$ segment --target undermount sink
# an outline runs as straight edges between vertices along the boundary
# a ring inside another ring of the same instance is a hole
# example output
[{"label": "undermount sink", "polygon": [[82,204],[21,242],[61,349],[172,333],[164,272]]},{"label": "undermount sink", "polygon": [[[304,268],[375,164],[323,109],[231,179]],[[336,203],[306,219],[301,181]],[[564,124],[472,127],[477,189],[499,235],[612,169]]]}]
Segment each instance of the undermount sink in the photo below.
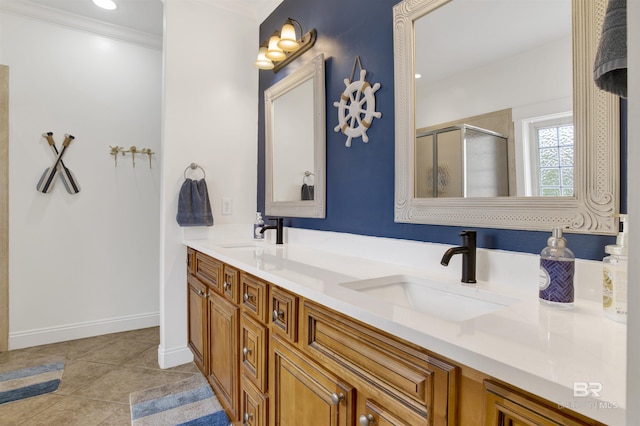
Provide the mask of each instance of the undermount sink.
[{"label": "undermount sink", "polygon": [[342,283],[341,286],[388,303],[424,313],[428,315],[451,321],[463,321],[503,309],[521,300],[458,283],[444,283],[421,278],[403,275],[394,275],[383,277]]},{"label": "undermount sink", "polygon": [[220,247],[223,248],[227,249],[240,248],[263,248],[266,246],[264,242],[252,242],[248,241],[250,242],[243,242],[233,243],[221,244]]}]

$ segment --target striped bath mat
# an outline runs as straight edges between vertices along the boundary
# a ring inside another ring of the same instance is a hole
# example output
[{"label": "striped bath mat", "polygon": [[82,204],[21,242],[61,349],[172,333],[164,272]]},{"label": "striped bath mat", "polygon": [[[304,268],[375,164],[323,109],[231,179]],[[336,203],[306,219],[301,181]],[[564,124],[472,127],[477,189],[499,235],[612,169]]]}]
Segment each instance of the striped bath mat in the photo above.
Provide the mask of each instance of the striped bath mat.
[{"label": "striped bath mat", "polygon": [[220,426],[228,426],[230,421],[213,392],[208,382],[203,376],[198,374],[183,380],[154,388],[136,392],[130,394],[131,417],[133,426],[154,425],[176,425],[195,426],[199,425]]},{"label": "striped bath mat", "polygon": [[58,389],[63,373],[65,360],[64,356],[56,356],[52,357],[46,357],[19,359],[14,359],[0,364],[0,404],[7,403],[55,391]]}]

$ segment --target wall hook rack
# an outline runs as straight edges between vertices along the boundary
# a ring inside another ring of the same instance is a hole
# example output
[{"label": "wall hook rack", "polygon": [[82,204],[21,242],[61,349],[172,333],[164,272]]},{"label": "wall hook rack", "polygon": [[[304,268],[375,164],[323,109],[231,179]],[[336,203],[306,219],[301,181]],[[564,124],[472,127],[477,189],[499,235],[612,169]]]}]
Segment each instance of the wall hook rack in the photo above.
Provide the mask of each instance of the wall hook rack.
[{"label": "wall hook rack", "polygon": [[143,155],[147,155],[149,160],[149,167],[151,170],[152,164],[152,155],[156,153],[149,148],[143,148],[138,150],[136,146],[132,146],[127,150],[120,146],[110,146],[110,155],[114,156],[115,167],[117,167],[118,161],[118,155],[121,154],[124,156],[128,153],[132,154],[131,155],[133,168],[135,168],[135,156],[138,152]]}]

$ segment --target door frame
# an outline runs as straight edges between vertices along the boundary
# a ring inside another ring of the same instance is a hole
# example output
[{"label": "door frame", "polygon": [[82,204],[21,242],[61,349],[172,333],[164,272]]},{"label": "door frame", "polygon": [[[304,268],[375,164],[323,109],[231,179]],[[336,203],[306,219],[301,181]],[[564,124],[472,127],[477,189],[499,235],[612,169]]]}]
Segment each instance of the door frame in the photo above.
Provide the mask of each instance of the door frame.
[{"label": "door frame", "polygon": [[0,65],[0,352],[8,351],[9,317],[9,271],[8,265],[9,249],[8,242],[9,238],[8,219],[8,210],[9,203],[8,190],[8,186],[9,126],[9,67],[4,65]]}]

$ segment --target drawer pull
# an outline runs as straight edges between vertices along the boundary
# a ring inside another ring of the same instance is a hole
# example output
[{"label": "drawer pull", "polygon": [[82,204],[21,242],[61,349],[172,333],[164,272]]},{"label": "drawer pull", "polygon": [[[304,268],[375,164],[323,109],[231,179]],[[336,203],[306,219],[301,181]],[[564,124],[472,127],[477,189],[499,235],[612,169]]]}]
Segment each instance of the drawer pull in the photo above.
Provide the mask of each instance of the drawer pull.
[{"label": "drawer pull", "polygon": [[243,418],[245,426],[246,424],[247,426],[249,421],[253,416],[253,414],[245,412]]},{"label": "drawer pull", "polygon": [[246,356],[252,352],[250,348],[244,347],[242,352],[245,358],[248,357]]},{"label": "drawer pull", "polygon": [[284,311],[282,310],[279,311],[274,309],[272,317],[274,322],[281,318],[284,319]]},{"label": "drawer pull", "polygon": [[359,425],[362,426],[370,426],[375,424],[375,420],[373,415],[370,414],[366,415],[362,414],[359,418]]},{"label": "drawer pull", "polygon": [[244,302],[248,302],[250,300],[254,300],[255,298],[256,297],[247,293],[244,293],[244,294],[243,298]]},{"label": "drawer pull", "polygon": [[332,393],[331,398],[333,405],[337,406],[338,405],[345,399],[345,397],[343,393],[336,394],[338,393]]},{"label": "drawer pull", "polygon": [[231,283],[229,283],[226,281],[224,281],[223,285],[224,291],[226,291],[231,288]]}]

